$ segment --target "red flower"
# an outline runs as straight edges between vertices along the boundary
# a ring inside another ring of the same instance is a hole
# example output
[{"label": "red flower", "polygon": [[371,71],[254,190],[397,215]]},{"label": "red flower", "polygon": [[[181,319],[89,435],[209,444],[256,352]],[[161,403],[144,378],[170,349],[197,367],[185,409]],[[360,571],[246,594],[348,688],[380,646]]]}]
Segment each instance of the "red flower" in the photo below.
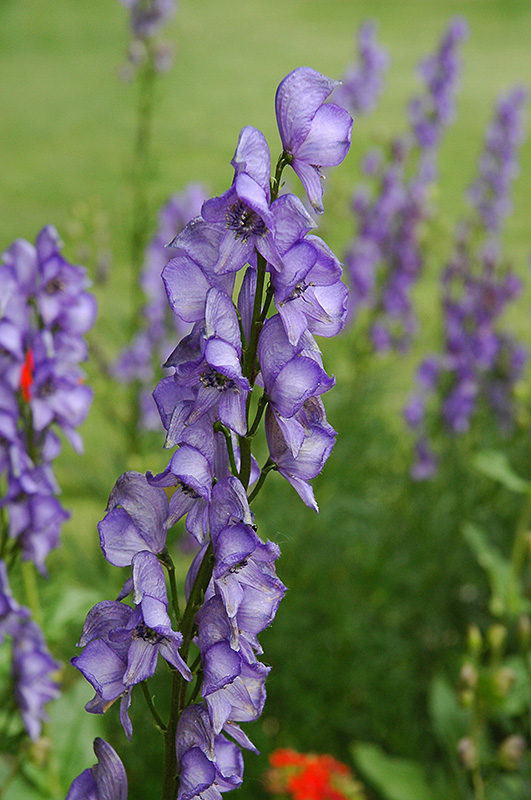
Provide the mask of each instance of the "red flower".
[{"label": "red flower", "polygon": [[[289,794],[292,800],[347,800],[347,795],[340,789],[353,782],[349,768],[329,755],[302,754],[290,749],[280,749],[271,754],[270,763],[273,768],[267,775],[267,780],[269,791],[275,794]],[[354,788],[358,789],[359,785],[353,784]]]},{"label": "red flower", "polygon": [[24,364],[22,365],[20,377],[20,388],[23,398],[26,403],[29,403],[32,397],[32,388],[34,380],[34,360],[33,351],[30,347],[26,353]]}]

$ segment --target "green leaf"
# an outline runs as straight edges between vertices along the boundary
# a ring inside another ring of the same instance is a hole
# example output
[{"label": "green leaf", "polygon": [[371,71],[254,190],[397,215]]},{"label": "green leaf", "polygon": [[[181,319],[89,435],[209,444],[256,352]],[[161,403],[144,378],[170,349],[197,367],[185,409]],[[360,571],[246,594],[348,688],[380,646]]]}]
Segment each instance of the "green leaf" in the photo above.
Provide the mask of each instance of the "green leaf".
[{"label": "green leaf", "polygon": [[483,531],[473,523],[465,523],[462,528],[463,535],[467,543],[474,553],[480,566],[484,569],[488,577],[491,589],[490,610],[495,616],[502,616],[508,609],[507,595],[511,582],[511,566],[509,561],[502,556],[496,548],[491,545]]},{"label": "green leaf", "polygon": [[469,723],[468,714],[459,704],[456,691],[446,677],[439,675],[432,680],[429,695],[429,708],[434,730],[440,741],[451,753],[455,753],[458,741],[467,733]]},{"label": "green leaf", "polygon": [[389,756],[377,745],[370,743],[359,743],[352,745],[351,752],[357,767],[364,777],[371,782],[387,800],[436,800],[436,795],[429,786],[423,766],[412,760]]},{"label": "green leaf", "polygon": [[491,450],[485,450],[478,453],[473,459],[473,463],[476,468],[485,475],[497,481],[510,490],[516,492],[525,494],[531,492],[531,483],[523,479],[516,473],[515,473],[510,465],[506,454],[502,452]]}]

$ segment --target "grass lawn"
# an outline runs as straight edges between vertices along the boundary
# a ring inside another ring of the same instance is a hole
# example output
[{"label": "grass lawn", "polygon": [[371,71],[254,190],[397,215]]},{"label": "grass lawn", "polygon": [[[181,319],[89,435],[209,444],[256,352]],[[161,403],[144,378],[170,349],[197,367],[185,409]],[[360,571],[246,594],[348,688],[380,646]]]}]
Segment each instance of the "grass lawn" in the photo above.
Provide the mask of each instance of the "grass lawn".
[{"label": "grass lawn", "polygon": [[[308,65],[337,78],[354,58],[354,35],[365,18],[379,21],[379,38],[392,57],[386,90],[375,113],[355,121],[351,153],[329,181],[321,234],[341,258],[353,228],[348,202],[359,175],[359,160],[368,147],[406,129],[406,101],[421,87],[414,69],[420,58],[432,51],[450,18],[462,14],[470,24],[456,122],[448,131],[441,150],[438,194],[441,249],[431,254],[417,297],[424,336],[412,357],[377,363],[361,376],[353,362],[352,334],[322,346],[328,371],[337,374],[337,386],[327,403],[329,418],[339,434],[337,448],[315,488],[322,513],[317,518],[274,473],[255,507],[262,537],[278,540],[285,554],[278,571],[291,588],[277,622],[263,637],[267,660],[274,665],[265,717],[251,733],[265,753],[279,744],[331,751],[346,760],[352,739],[376,740],[397,754],[436,760],[439,754],[430,737],[426,708],[427,688],[434,671],[454,657],[464,625],[460,587],[469,580],[478,582],[477,610],[486,590],[474,565],[467,566],[458,527],[465,507],[479,509],[487,520],[492,503],[501,522],[492,522],[493,534],[504,542],[503,525],[514,513],[504,492],[491,496],[487,485],[459,486],[463,461],[454,453],[456,468],[427,489],[411,486],[407,474],[410,443],[404,435],[400,414],[417,356],[438,338],[433,325],[438,276],[454,223],[465,208],[464,194],[475,173],[485,129],[498,94],[517,83],[531,84],[531,7],[528,0],[355,0],[180,0],[179,12],[163,34],[176,50],[174,67],[158,81],[153,139],[154,169],[151,191],[153,217],[160,204],[190,181],[200,181],[218,195],[233,179],[230,163],[241,127],[251,124],[264,132],[275,160],[279,144],[274,115],[274,94],[279,81],[296,66]],[[126,343],[131,309],[128,246],[131,202],[128,179],[135,122],[136,86],[119,79],[128,41],[126,12],[117,0],[0,0],[0,251],[18,236],[32,240],[43,225],[53,223],[66,242],[65,255],[74,258],[73,219],[98,215],[110,237],[112,264],[107,282],[95,287],[101,313],[91,341],[109,359]],[[167,462],[160,435],[146,438],[141,456],[130,457],[121,420],[127,391],[104,380],[93,362],[86,368],[96,399],[83,431],[86,453],[82,459],[65,448],[56,471],[73,518],[65,525],[64,547],[50,558],[50,574],[62,576],[56,584],[43,586],[45,602],[56,610],[63,589],[71,610],[54,617],[56,648],[65,662],[70,656],[86,611],[97,600],[112,597],[120,581],[99,555],[96,527],[116,477],[127,468],[157,471]],[[503,239],[521,277],[528,278],[531,140],[522,147],[521,172],[514,186],[514,208]],[[152,797],[144,769],[148,759],[159,757],[148,741],[145,760],[135,760],[135,740],[123,750],[134,787],[129,798]],[[510,316],[511,326],[530,341],[530,286]],[[250,777],[238,797],[258,797],[265,759],[246,758]],[[71,770],[89,766],[93,719],[84,729],[79,722],[81,756],[72,755]],[[91,696],[67,667],[65,682],[81,706]],[[104,723],[122,747],[115,716]],[[70,715],[70,706],[58,709],[56,727]],[[134,717],[143,742],[152,734]],[[514,451],[524,464],[525,447],[516,442]]]}]

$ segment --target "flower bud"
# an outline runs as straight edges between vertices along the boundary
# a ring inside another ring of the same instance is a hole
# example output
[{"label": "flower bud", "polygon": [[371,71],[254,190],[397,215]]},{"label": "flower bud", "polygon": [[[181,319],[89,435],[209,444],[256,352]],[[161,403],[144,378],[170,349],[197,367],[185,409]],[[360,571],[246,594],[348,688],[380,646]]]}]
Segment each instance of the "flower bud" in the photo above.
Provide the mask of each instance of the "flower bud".
[{"label": "flower bud", "polygon": [[501,654],[507,638],[507,629],[502,624],[496,624],[491,626],[487,632],[487,641],[493,655],[496,656],[500,656]]},{"label": "flower bud", "polygon": [[524,755],[527,749],[527,744],[525,739],[519,735],[511,735],[506,738],[499,747],[498,756],[501,765],[504,769],[511,770],[515,770],[519,768]]},{"label": "flower bud", "polygon": [[459,694],[459,701],[462,707],[466,709],[472,708],[475,698],[475,691],[471,689],[463,689]]},{"label": "flower bud", "polygon": [[519,641],[522,647],[526,650],[528,649],[531,643],[531,619],[528,614],[522,613],[518,620],[517,632]]},{"label": "flower bud", "polygon": [[476,689],[478,678],[478,672],[475,666],[471,662],[467,662],[462,665],[459,677],[459,684],[464,689]]},{"label": "flower bud", "polygon": [[479,628],[475,625],[470,625],[468,631],[468,647],[470,654],[476,656],[480,654],[482,646],[482,636]]},{"label": "flower bud", "polygon": [[471,737],[464,737],[459,740],[457,747],[457,753],[463,767],[467,770],[471,770],[475,768],[477,764],[477,748]]},{"label": "flower bud", "polygon": [[495,689],[500,698],[505,698],[511,690],[516,680],[516,674],[514,670],[508,667],[502,667],[495,671],[493,678]]}]

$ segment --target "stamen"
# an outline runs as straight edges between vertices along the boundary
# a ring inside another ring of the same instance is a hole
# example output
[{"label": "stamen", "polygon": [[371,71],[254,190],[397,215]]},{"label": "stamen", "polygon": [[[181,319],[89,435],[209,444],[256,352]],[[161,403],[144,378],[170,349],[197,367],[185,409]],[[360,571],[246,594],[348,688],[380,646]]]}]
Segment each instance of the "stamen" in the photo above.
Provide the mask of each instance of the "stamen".
[{"label": "stamen", "polygon": [[213,370],[209,372],[200,374],[200,380],[203,385],[208,388],[215,388],[219,391],[222,392],[236,387],[235,381]]},{"label": "stamen", "polygon": [[241,239],[245,243],[252,235],[259,236],[263,236],[267,234],[268,230],[262,218],[242,201],[239,200],[231,206],[230,206],[226,214],[226,227],[234,232],[236,239]]},{"label": "stamen", "polygon": [[157,644],[163,641],[165,637],[160,635],[155,631],[147,626],[145,623],[141,623],[136,626],[132,632],[132,638],[137,640],[141,639],[148,642],[153,645]]}]

